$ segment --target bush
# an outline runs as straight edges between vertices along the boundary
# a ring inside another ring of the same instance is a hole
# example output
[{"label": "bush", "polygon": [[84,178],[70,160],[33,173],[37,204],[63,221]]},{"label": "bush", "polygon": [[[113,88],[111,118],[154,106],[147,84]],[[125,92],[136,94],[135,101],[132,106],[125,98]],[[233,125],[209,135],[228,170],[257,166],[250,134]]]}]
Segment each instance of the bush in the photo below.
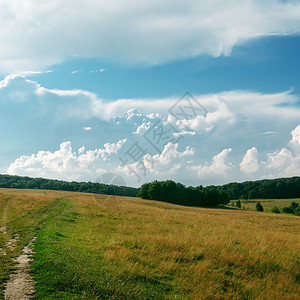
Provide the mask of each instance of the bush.
[{"label": "bush", "polygon": [[294,211],[298,208],[298,203],[294,202],[292,202],[289,207]]},{"label": "bush", "polygon": [[261,202],[257,202],[256,205],[256,210],[259,211],[264,211],[263,206],[259,203]]},{"label": "bush", "polygon": [[294,211],[294,213],[295,215],[300,216],[300,206],[298,206]]},{"label": "bush", "polygon": [[290,207],[284,207],[283,209],[282,207],[282,212],[285,213],[293,214],[294,212],[294,210]]},{"label": "bush", "polygon": [[274,207],[273,207],[271,211],[274,213],[280,213],[280,209],[276,206]]},{"label": "bush", "polygon": [[298,216],[300,215],[300,207],[298,203],[294,202],[293,202],[287,207],[285,207],[281,210],[285,213],[294,214]]},{"label": "bush", "polygon": [[236,207],[241,208],[241,202],[242,201],[238,200],[236,202]]}]

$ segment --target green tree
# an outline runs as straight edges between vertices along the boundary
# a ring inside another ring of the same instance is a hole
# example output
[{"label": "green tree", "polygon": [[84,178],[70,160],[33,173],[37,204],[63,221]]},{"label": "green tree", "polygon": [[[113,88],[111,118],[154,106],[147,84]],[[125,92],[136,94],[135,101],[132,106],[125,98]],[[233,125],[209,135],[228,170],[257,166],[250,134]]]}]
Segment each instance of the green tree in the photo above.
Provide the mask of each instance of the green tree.
[{"label": "green tree", "polygon": [[137,197],[139,197],[143,199],[149,199],[149,194],[148,192],[149,188],[149,184],[147,183],[145,184],[144,184],[141,186],[137,195]]},{"label": "green tree", "polygon": [[240,199],[236,201],[236,207],[241,208],[241,203]]},{"label": "green tree", "polygon": [[259,211],[264,211],[263,206],[259,203],[261,202],[257,202],[256,205],[256,210]]},{"label": "green tree", "polygon": [[248,195],[248,199],[256,199],[257,198],[257,194],[256,190],[251,190]]}]

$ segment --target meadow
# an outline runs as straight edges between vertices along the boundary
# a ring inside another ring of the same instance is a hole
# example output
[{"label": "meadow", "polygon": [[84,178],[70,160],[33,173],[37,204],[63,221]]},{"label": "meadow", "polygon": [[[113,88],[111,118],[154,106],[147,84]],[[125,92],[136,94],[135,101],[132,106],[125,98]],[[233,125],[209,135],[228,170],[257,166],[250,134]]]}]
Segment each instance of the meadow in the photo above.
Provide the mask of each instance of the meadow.
[{"label": "meadow", "polygon": [[36,283],[36,291],[34,299],[298,299],[300,294],[300,218],[295,216],[234,209],[216,209],[188,207],[136,198],[53,191],[0,189],[0,225],[7,224],[7,231],[5,235],[0,232],[0,248],[5,246],[5,240],[18,234],[20,238],[15,249],[4,256],[0,254],[0,288],[3,292],[4,284],[14,267],[13,258],[32,237],[36,236],[34,259],[31,263],[31,272]]},{"label": "meadow", "polygon": [[[276,206],[281,209],[284,207],[288,207],[291,203],[291,202],[295,202],[300,204],[300,198],[294,198],[292,199],[257,199],[245,200],[241,200],[241,203],[242,207],[245,207],[245,209],[254,210],[256,210],[255,206],[257,202],[260,202],[262,205],[265,211],[271,212],[272,208],[273,208]],[[236,200],[232,200],[231,202],[236,202]]]}]

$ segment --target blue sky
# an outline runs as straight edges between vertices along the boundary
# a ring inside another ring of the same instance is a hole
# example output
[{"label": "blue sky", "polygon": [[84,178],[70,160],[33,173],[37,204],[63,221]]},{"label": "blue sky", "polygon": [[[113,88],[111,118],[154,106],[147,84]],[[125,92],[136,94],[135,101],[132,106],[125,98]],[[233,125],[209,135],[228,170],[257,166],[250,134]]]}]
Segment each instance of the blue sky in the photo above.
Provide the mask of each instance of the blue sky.
[{"label": "blue sky", "polygon": [[[4,0],[0,5],[0,24],[4,29],[0,34],[0,121],[1,127],[0,172],[4,173],[71,180],[95,180],[104,173],[112,172],[121,175],[128,185],[138,186],[145,181],[171,179],[191,185],[223,184],[227,182],[300,175],[300,5],[298,1],[241,1],[230,0],[225,4],[221,1],[146,1],[142,4],[137,1],[78,1],[71,5],[54,0],[46,4],[31,0],[18,6]],[[188,100],[196,105],[200,104],[205,110],[181,119],[170,113],[170,107],[180,108],[188,105]],[[145,137],[154,136],[154,128],[161,128],[172,135],[155,147]],[[138,159],[129,153],[136,145],[141,152]],[[191,97],[178,101],[188,91]]]}]

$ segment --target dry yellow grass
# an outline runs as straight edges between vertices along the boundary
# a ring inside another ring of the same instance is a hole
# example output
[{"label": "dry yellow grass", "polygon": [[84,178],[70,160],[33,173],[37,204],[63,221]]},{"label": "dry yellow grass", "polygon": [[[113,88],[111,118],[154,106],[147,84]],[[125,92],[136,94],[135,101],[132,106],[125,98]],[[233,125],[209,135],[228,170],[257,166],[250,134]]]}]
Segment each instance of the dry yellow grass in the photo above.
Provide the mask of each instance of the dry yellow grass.
[{"label": "dry yellow grass", "polygon": [[[300,198],[295,198],[297,199],[257,199],[245,200],[241,200],[242,208],[243,206],[247,209],[254,210],[256,210],[255,206],[257,202],[260,202],[262,205],[265,211],[271,211],[274,206],[280,207],[278,208],[288,207],[293,201],[300,204]],[[235,202],[237,201],[232,201]]]},{"label": "dry yellow grass", "polygon": [[47,204],[51,202],[55,199],[54,195],[47,195],[47,191],[42,191],[37,193],[37,191],[30,190],[0,189],[0,226],[4,224],[8,223],[16,218],[21,216],[25,214],[29,211],[36,209]]},{"label": "dry yellow grass", "polygon": [[[299,221],[297,217],[256,212],[220,209],[191,208],[163,203],[132,198],[122,198],[120,205],[100,206],[105,202],[105,196],[96,196],[93,204],[85,197],[77,197],[77,208],[80,213],[87,216],[91,223],[84,235],[89,242],[90,249],[94,251],[105,249],[104,253],[105,259],[114,260],[121,269],[139,274],[146,274],[150,277],[157,276],[170,276],[174,277],[176,287],[192,298],[196,299],[208,297],[266,298],[270,299],[297,298],[299,287],[295,281],[299,275],[299,252],[300,248]],[[107,224],[104,221],[107,215],[113,216],[117,221]],[[100,237],[104,244],[97,243]]]},{"label": "dry yellow grass", "polygon": [[[132,299],[136,298],[195,299],[298,299],[300,294],[299,286],[300,276],[300,244],[300,217],[242,210],[195,208],[133,198],[77,193],[45,191],[2,191],[1,192],[8,195],[25,193],[28,197],[32,196],[53,198],[63,197],[68,199],[68,209],[58,218],[51,220],[41,232],[39,238],[41,242],[38,246],[35,267],[37,271],[37,298],[47,294],[50,299],[65,297],[104,297],[109,295],[113,298]],[[65,282],[61,292],[56,282]],[[51,266],[50,271],[40,268],[46,265]]]}]

